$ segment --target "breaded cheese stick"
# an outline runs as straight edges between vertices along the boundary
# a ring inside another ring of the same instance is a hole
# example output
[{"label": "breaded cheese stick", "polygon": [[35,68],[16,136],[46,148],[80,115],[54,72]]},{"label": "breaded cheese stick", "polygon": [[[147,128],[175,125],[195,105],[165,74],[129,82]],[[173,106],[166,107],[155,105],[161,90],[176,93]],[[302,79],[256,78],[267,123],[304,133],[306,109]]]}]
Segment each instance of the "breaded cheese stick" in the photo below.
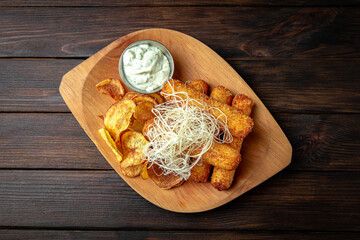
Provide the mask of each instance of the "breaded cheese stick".
[{"label": "breaded cheese stick", "polygon": [[[215,166],[211,177],[211,183],[216,189],[221,190],[219,191],[229,189],[233,181],[233,179],[235,174],[235,170],[233,170],[229,171]],[[253,100],[242,94],[239,94],[235,96],[235,97],[232,101],[233,106],[235,107],[247,115],[250,115],[254,104]],[[240,152],[244,138],[241,138],[233,137],[233,142],[229,143],[229,145],[235,149]]]},{"label": "breaded cheese stick", "polygon": [[209,87],[209,85],[203,80],[199,79],[195,79],[187,83],[187,85],[206,95],[207,95]]},{"label": "breaded cheese stick", "polygon": [[210,98],[211,98],[224,103],[228,105],[230,105],[233,98],[233,95],[230,90],[226,88],[223,86],[218,86],[214,88],[213,88],[210,94]]},{"label": "breaded cheese stick", "polygon": [[244,113],[245,115],[250,116],[254,103],[252,99],[243,94],[237,94],[232,101],[232,106]]},{"label": "breaded cheese stick", "polygon": [[212,166],[212,165],[209,164],[201,160],[191,169],[191,173],[190,178],[191,179],[196,182],[207,182],[209,178]]},{"label": "breaded cheese stick", "polygon": [[[236,109],[226,104],[210,98],[210,97],[205,95],[177,80],[170,79],[163,87],[161,92],[165,98],[170,99],[166,94],[171,94],[175,92],[186,92],[190,98],[202,101],[204,103],[211,108],[209,112],[214,116],[224,123],[226,123],[229,129],[230,133],[234,136],[239,137],[243,137],[247,136],[252,129],[254,125],[253,120],[248,116],[247,116]],[[177,95],[182,98],[186,98],[183,94],[179,93]],[[221,110],[221,112],[215,109],[214,108]]]},{"label": "breaded cheese stick", "polygon": [[[221,191],[224,190],[229,189],[233,181],[236,169],[230,171],[219,167],[214,167],[213,172],[211,178],[211,182],[212,186]],[[236,151],[240,152],[243,140],[243,138],[238,138],[234,137],[232,142],[228,144],[233,147]]]},{"label": "breaded cheese stick", "polygon": [[[213,166],[205,162],[201,159],[191,170],[191,174],[190,179],[191,179],[196,182],[207,182],[209,178],[212,167]],[[191,87],[204,94],[207,94],[209,87],[207,83],[203,80],[199,79],[195,79],[187,83],[187,85]]]},{"label": "breaded cheese stick", "polygon": [[[215,167],[219,167],[227,170],[231,170],[236,169],[236,168],[239,164],[241,160],[241,157],[239,152],[233,148],[226,144],[218,143],[219,142],[214,142],[212,147],[206,152],[202,155],[202,157],[203,161]],[[197,150],[192,153],[193,154],[198,154],[202,151],[201,150]]]}]

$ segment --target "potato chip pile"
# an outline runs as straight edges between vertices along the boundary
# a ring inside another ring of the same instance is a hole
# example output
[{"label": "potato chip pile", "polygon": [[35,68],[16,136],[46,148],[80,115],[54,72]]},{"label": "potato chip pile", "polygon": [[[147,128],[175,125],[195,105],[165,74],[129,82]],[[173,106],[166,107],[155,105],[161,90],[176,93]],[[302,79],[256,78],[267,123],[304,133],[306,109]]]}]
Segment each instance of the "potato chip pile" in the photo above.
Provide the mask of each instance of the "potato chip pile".
[{"label": "potato chip pile", "polygon": [[141,132],[146,121],[154,117],[152,111],[151,111],[155,104],[161,103],[165,100],[157,93],[149,95],[144,95],[133,92],[126,93],[119,79],[106,79],[96,85],[98,91],[102,93],[108,94],[116,101],[107,111],[104,116],[104,128],[100,129],[99,132],[102,137],[114,153],[120,165],[120,170],[126,177],[136,177],[143,171],[142,177],[147,179],[147,170],[143,154],[143,148],[149,143]]}]

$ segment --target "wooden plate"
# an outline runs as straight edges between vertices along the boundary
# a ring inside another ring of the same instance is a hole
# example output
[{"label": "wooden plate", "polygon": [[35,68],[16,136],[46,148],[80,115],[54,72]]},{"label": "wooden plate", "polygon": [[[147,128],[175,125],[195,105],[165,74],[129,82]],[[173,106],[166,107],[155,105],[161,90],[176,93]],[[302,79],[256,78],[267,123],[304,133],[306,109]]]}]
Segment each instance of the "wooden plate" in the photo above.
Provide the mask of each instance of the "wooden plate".
[{"label": "wooden plate", "polygon": [[[138,193],[153,204],[168,210],[178,212],[199,212],[213,209],[230,201],[263,182],[287,166],[291,162],[292,147],[277,123],[261,101],[246,83],[228,63],[208,47],[199,41],[185,34],[176,31],[164,29],[147,29],[129,34],[115,41],[64,75],[60,87],[60,93],[71,111],[85,131],[109,163],[126,182]],[[119,78],[118,67],[119,58],[122,52],[129,44],[142,39],[156,40],[166,46],[173,55],[175,66],[174,78],[186,81],[198,78],[203,79],[212,87],[222,85],[230,89],[234,94],[243,93],[247,95],[255,101],[253,115],[255,126],[252,133],[245,139],[242,151],[243,160],[237,170],[233,185],[228,191],[218,191],[213,188],[210,183],[195,183],[188,181],[180,187],[169,190],[162,190],[153,184],[151,180],[143,180],[139,177],[129,178],[122,175],[119,170],[119,166],[115,156],[103,140],[98,132],[103,126],[103,122],[98,116],[104,114],[113,101],[110,97],[97,92],[95,85],[105,78]]]}]

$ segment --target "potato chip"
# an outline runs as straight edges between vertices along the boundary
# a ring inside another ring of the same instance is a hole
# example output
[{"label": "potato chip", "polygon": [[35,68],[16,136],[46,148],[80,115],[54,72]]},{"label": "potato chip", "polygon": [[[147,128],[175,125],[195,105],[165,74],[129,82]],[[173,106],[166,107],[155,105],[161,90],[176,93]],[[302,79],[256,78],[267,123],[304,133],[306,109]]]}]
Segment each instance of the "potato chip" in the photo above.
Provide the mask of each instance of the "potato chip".
[{"label": "potato chip", "polygon": [[121,99],[126,100],[131,100],[137,96],[141,95],[141,94],[134,92],[127,92],[123,98]]},{"label": "potato chip", "polygon": [[111,137],[108,131],[104,128],[100,129],[99,128],[99,132],[102,137],[111,149],[116,156],[117,159],[120,163],[123,159],[123,156],[121,152],[119,150],[114,141]]},{"label": "potato chip", "polygon": [[151,119],[146,121],[143,128],[142,132],[145,137],[148,138],[147,133],[148,132],[150,128],[154,126],[153,124],[154,122],[154,118]]},{"label": "potato chip", "polygon": [[184,181],[184,179],[180,176],[174,174],[170,174],[166,175],[162,174],[162,170],[161,169],[158,165],[154,164],[148,169],[148,176],[159,188],[164,189],[169,189],[176,186],[180,186]]},{"label": "potato chip", "polygon": [[140,102],[146,101],[153,102],[151,103],[157,104],[157,100],[156,102],[155,98],[151,97],[152,96],[142,94],[142,95],[137,96],[133,98],[133,100],[137,106]]},{"label": "potato chip", "polygon": [[120,133],[127,129],[129,127],[130,121],[132,116],[135,111],[136,106],[134,102],[131,100],[123,100],[118,102],[117,102],[111,106],[108,110],[105,115],[104,122],[106,128],[109,132],[111,136],[113,139],[117,139],[119,137]]},{"label": "potato chip", "polygon": [[130,166],[141,164],[145,161],[143,158],[143,151],[144,147],[148,144],[148,142],[142,134],[138,132],[134,131],[126,131],[121,137],[121,141],[122,149],[124,154],[124,158],[122,162],[121,163],[121,167],[124,168]]},{"label": "potato chip", "polygon": [[152,94],[147,94],[150,96],[154,98],[155,100],[156,98],[157,103],[160,104],[164,102],[166,100],[158,93],[150,93]]},{"label": "potato chip", "polygon": [[96,85],[97,90],[102,93],[108,94],[114,99],[117,101],[121,100],[125,93],[125,91],[119,79],[107,78],[109,79],[106,79]]},{"label": "potato chip", "polygon": [[155,117],[153,113],[152,112],[153,106],[154,108],[154,103],[148,101],[145,101],[141,102],[137,105],[135,110],[134,117],[136,119],[141,123],[145,123],[146,121]]},{"label": "potato chip", "polygon": [[144,123],[140,123],[137,119],[133,118],[131,121],[130,126],[129,124],[129,129],[132,130],[140,132],[142,132],[144,125]]},{"label": "potato chip", "polygon": [[142,168],[142,164],[138,164],[140,165],[130,166],[125,168],[121,168],[120,166],[120,172],[124,175],[128,177],[135,177],[139,175],[140,175]]},{"label": "potato chip", "polygon": [[147,180],[148,178],[148,173],[147,168],[148,162],[145,162],[142,167],[141,175],[140,173],[142,179]]}]

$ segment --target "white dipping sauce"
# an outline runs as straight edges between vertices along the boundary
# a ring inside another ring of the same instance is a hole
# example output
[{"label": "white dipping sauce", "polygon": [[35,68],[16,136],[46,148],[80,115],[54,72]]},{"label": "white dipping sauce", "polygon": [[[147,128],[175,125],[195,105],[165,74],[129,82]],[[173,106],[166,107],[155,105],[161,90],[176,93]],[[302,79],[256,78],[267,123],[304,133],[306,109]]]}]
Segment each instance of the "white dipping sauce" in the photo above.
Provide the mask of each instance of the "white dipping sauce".
[{"label": "white dipping sauce", "polygon": [[140,89],[149,92],[161,86],[169,79],[170,69],[170,64],[166,56],[162,52],[161,50],[154,46],[151,46],[147,44],[142,44],[133,47],[129,49],[124,53],[123,58],[123,65],[124,73],[127,79],[131,84]]}]

